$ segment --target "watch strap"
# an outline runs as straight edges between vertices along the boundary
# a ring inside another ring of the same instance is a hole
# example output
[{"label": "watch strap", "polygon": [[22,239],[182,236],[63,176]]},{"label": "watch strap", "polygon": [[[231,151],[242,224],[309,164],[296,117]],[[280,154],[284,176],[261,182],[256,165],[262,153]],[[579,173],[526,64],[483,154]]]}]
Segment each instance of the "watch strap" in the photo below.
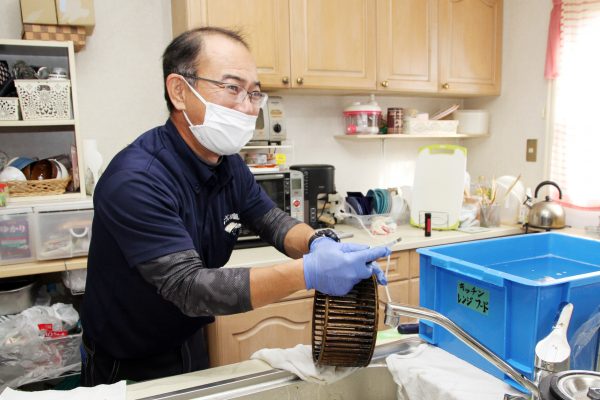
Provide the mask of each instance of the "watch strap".
[{"label": "watch strap", "polygon": [[340,242],[340,240],[336,233],[331,229],[323,229],[318,231],[317,231],[311,236],[309,240],[308,245],[309,251],[310,249],[312,244],[317,238],[322,237],[328,237],[336,241],[336,242]]}]

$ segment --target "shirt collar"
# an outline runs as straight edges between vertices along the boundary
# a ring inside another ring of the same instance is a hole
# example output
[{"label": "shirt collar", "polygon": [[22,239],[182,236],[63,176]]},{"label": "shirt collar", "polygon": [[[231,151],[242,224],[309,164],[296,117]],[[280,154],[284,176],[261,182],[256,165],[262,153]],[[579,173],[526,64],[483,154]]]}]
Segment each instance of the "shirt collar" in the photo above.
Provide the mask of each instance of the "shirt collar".
[{"label": "shirt collar", "polygon": [[193,151],[182,138],[176,127],[169,118],[164,126],[168,145],[175,154],[183,173],[195,192],[198,194],[203,186],[223,186],[229,182],[232,178],[230,156],[222,156],[218,164],[214,165],[210,165],[204,161],[197,155]]}]

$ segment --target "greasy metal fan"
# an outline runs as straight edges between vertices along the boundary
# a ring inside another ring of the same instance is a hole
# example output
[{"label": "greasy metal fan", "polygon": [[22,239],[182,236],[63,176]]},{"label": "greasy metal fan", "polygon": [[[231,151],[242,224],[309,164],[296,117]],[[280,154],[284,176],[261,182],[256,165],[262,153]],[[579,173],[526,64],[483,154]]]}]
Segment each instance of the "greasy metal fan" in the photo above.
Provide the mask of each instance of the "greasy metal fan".
[{"label": "greasy metal fan", "polygon": [[314,296],[312,338],[312,352],[314,362],[318,365],[326,365],[348,367],[363,367],[369,364],[375,347],[378,319],[378,295],[376,279],[374,275],[369,279],[361,280],[346,296],[330,296],[316,291]]}]

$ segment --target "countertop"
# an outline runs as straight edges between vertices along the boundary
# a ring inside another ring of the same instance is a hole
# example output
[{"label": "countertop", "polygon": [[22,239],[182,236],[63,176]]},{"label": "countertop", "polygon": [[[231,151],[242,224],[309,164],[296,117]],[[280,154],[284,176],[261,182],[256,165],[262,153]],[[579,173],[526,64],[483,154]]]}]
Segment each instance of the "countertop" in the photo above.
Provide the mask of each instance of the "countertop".
[{"label": "countertop", "polygon": [[[441,231],[433,230],[430,237],[424,237],[424,230],[407,225],[399,225],[396,232],[385,235],[370,236],[366,231],[350,225],[338,224],[335,229],[336,231],[353,234],[351,238],[342,239],[342,241],[360,243],[374,246],[386,244],[399,237],[403,240],[391,247],[392,251],[409,250],[424,247],[505,236],[515,235],[523,233],[520,225],[503,226],[492,228],[484,232],[468,233],[457,231]],[[263,247],[235,250],[225,267],[255,267],[272,265],[289,261],[289,258],[270,246]]]}]

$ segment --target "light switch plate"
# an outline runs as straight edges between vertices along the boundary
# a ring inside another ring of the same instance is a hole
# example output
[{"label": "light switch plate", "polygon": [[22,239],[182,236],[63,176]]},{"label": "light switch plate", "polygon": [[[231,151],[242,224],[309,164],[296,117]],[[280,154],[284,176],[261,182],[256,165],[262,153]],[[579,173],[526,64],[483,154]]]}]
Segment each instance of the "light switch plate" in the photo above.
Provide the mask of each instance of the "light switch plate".
[{"label": "light switch plate", "polygon": [[537,139],[527,139],[526,150],[526,161],[529,162],[536,162],[537,158]]}]

